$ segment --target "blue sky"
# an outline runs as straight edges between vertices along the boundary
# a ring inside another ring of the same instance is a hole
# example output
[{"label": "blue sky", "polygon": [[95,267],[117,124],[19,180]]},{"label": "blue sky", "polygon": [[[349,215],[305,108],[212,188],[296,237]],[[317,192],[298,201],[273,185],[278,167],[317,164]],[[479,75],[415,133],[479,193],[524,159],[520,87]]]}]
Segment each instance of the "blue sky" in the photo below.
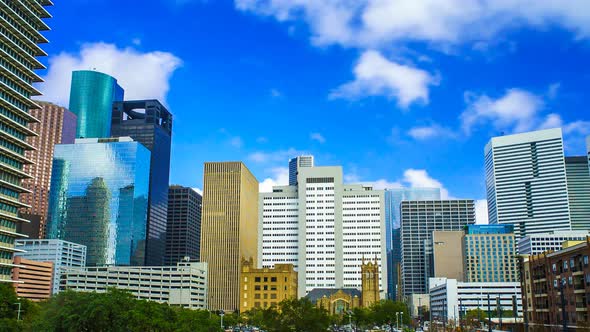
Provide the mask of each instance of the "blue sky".
[{"label": "blue sky", "polygon": [[148,1],[78,0],[56,2],[49,23],[53,30],[45,33],[52,43],[46,45],[48,70],[41,73],[47,82],[39,86],[48,100],[67,105],[71,69],[96,69],[117,77],[129,98],[157,98],[163,100],[175,116],[171,176],[171,183],[202,188],[203,161],[243,160],[265,187],[286,181],[287,158],[306,152],[314,154],[318,165],[342,165],[347,181],[372,182],[378,187],[397,186],[442,186],[449,197],[484,199],[483,148],[491,136],[558,126],[564,129],[567,155],[584,154],[584,137],[590,134],[589,91],[590,81],[590,5],[585,1],[569,1],[558,6],[547,0],[427,0],[420,2],[405,0],[235,0],[152,0]]}]

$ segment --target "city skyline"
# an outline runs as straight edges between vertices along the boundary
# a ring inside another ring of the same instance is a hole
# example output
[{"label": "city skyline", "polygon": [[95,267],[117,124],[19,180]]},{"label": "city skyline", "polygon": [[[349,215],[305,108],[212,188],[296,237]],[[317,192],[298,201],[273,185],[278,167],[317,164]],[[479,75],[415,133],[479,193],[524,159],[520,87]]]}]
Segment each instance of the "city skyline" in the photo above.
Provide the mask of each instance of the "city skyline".
[{"label": "city skyline", "polygon": [[[520,23],[508,27],[501,21],[487,34],[466,26],[480,27],[499,11],[489,3],[489,15],[470,16],[464,12],[432,18],[431,11],[425,11],[426,17],[410,15],[408,24],[415,23],[420,29],[404,38],[399,37],[406,26],[388,26],[378,31],[370,30],[371,6],[350,7],[342,4],[342,22],[362,17],[360,31],[346,24],[341,35],[332,35],[320,29],[330,7],[312,8],[286,1],[282,9],[257,1],[216,2],[188,1],[157,1],[132,10],[127,4],[119,4],[117,13],[110,11],[112,0],[96,2],[80,2],[67,6],[56,6],[53,22],[55,28],[47,35],[53,42],[47,46],[49,70],[41,74],[48,82],[41,86],[46,99],[66,103],[68,94],[62,87],[67,83],[70,69],[94,69],[114,74],[130,94],[127,99],[159,98],[178,119],[172,149],[171,182],[202,189],[202,163],[207,160],[245,160],[262,185],[286,184],[286,160],[305,152],[315,155],[320,165],[341,165],[347,169],[348,182],[374,183],[375,187],[403,183],[409,186],[431,186],[439,183],[450,197],[483,199],[485,195],[482,146],[493,136],[557,125],[564,126],[566,155],[580,155],[585,152],[583,135],[588,134],[588,116],[581,111],[587,102],[583,87],[588,84],[588,76],[577,74],[587,56],[587,26],[570,14],[577,11],[573,4],[555,10],[544,6],[537,12],[520,12],[510,7],[506,16]],[[370,64],[382,65],[393,73],[417,74],[402,82],[374,73]],[[97,13],[82,28],[69,18],[77,12]],[[168,29],[151,29],[144,18],[155,13]],[[194,31],[191,44],[169,36]],[[448,22],[440,35],[433,34],[432,22]],[[296,122],[297,128],[286,135],[279,128]],[[361,136],[348,134],[359,130],[359,126],[366,129]],[[138,66],[145,68],[143,76],[137,78]],[[226,120],[222,122],[215,121],[217,116]],[[375,80],[378,86],[367,86]],[[421,154],[428,148],[428,157]]]}]

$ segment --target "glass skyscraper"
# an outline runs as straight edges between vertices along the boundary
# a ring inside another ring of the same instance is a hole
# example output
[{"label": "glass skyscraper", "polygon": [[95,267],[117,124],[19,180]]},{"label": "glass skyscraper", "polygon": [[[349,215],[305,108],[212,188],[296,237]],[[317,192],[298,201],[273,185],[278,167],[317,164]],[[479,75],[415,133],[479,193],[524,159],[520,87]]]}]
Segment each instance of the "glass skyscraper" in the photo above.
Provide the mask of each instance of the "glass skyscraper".
[{"label": "glass skyscraper", "polygon": [[29,208],[29,205],[19,202],[19,194],[30,192],[21,185],[21,180],[32,177],[23,170],[23,165],[31,162],[25,155],[25,151],[34,149],[26,140],[26,136],[33,136],[37,134],[26,126],[39,120],[28,113],[29,109],[41,108],[29,97],[42,94],[32,84],[43,80],[34,72],[45,67],[36,57],[48,55],[37,45],[49,42],[40,32],[50,29],[42,19],[52,17],[44,6],[51,6],[52,2],[48,0],[24,1],[14,1],[0,0],[1,39],[0,44],[0,197],[0,282],[10,282],[13,263],[13,253],[17,251],[14,247],[15,239],[23,236],[15,231],[17,223],[24,223],[29,221],[18,216],[18,208]]},{"label": "glass skyscraper", "polygon": [[151,151],[149,196],[148,201],[148,213],[146,259],[145,264],[149,266],[163,266],[166,247],[166,239],[169,179],[172,126],[172,115],[158,100],[138,100],[134,101],[116,102],[112,105],[112,114],[111,137],[117,137],[128,136],[142,144]]},{"label": "glass skyscraper", "polygon": [[78,139],[75,144],[56,145],[53,164],[47,228],[47,237],[51,239],[59,239],[81,244],[87,246],[87,264],[91,266],[110,265],[143,265],[145,260],[147,207],[149,182],[150,151],[141,144],[127,137],[100,139]]},{"label": "glass skyscraper", "polygon": [[394,188],[385,191],[385,212],[386,234],[387,266],[388,280],[387,291],[389,300],[398,298],[397,290],[399,281],[397,271],[401,262],[400,231],[400,202],[407,200],[441,200],[440,188]]},{"label": "glass skyscraper", "polygon": [[116,101],[122,101],[124,97],[124,91],[117,83],[116,79],[106,74],[95,71],[83,70],[81,71],[73,71],[70,94],[69,110],[77,115],[77,126],[76,137],[81,138],[103,138],[110,137],[112,104]]}]

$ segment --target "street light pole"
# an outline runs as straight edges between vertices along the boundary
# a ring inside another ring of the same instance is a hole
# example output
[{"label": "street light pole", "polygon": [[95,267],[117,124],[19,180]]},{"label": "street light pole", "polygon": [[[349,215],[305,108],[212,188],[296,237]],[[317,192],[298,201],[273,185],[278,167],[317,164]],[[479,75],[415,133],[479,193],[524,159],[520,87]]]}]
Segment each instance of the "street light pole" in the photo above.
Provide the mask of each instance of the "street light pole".
[{"label": "street light pole", "polygon": [[17,316],[17,321],[20,321],[21,311],[21,303],[19,302],[14,304],[17,305],[18,305]]},{"label": "street light pole", "polygon": [[220,310],[219,314],[221,319],[220,326],[221,326],[221,330],[224,330],[223,319],[224,315],[224,311],[222,310]]}]

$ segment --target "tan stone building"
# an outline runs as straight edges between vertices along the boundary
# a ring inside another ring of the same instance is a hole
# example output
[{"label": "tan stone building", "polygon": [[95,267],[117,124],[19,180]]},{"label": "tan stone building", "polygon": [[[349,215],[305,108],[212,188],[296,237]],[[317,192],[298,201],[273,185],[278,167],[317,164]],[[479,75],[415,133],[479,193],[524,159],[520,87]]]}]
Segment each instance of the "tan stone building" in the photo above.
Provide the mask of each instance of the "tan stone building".
[{"label": "tan stone building", "polygon": [[26,298],[33,301],[40,301],[50,298],[52,293],[53,271],[53,262],[42,262],[25,259],[16,255],[14,258],[14,263],[17,267],[13,268],[12,274],[12,278],[17,296],[20,297]]},{"label": "tan stone building", "polygon": [[362,307],[369,307],[380,300],[379,283],[379,266],[376,258],[374,263],[370,261],[366,262],[363,260],[361,268],[362,280],[362,297],[361,295],[362,303]]},{"label": "tan stone building", "polygon": [[275,264],[274,268],[256,268],[253,259],[248,260],[242,260],[240,295],[240,301],[241,303],[240,312],[245,312],[254,308],[266,308],[275,306],[280,302],[286,299],[297,297],[297,274],[292,264]]},{"label": "tan stone building", "polygon": [[240,283],[241,257],[252,257],[253,261],[257,261],[258,229],[258,189],[259,183],[245,165],[240,162],[207,162],[204,167],[204,179],[201,232],[201,262],[208,262],[209,274],[209,310],[219,310],[234,311],[240,309]]},{"label": "tan stone building", "polygon": [[55,144],[71,144],[75,141],[77,116],[65,108],[46,102],[38,102],[40,109],[32,109],[28,113],[40,121],[29,124],[29,128],[39,135],[27,137],[27,143],[36,149],[25,152],[25,157],[34,163],[24,165],[24,172],[32,176],[22,181],[22,186],[31,192],[20,195],[20,201],[31,206],[20,211],[26,219],[31,220],[30,224],[23,224],[21,232],[32,238],[44,238],[44,226],[48,209],[49,193],[52,169],[52,162]]},{"label": "tan stone building", "polygon": [[432,242],[433,252],[433,262],[431,263],[433,267],[432,277],[442,277],[450,279],[455,279],[459,281],[464,281],[465,272],[464,267],[464,252],[465,252],[463,243],[464,231],[434,231],[432,234],[433,238]]}]

